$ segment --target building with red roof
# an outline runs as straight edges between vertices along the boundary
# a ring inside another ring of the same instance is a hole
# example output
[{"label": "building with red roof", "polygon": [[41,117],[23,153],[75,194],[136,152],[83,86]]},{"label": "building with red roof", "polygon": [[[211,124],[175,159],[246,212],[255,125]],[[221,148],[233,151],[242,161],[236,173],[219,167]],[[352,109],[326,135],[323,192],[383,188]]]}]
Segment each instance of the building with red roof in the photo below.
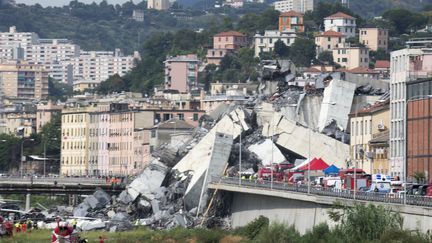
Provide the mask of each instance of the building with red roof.
[{"label": "building with red roof", "polygon": [[338,12],[325,18],[324,19],[324,23],[325,31],[333,30],[334,31],[339,32],[343,34],[347,37],[355,37],[356,35],[356,18],[342,12]]},{"label": "building with red roof", "polygon": [[228,32],[223,32],[216,34],[213,38],[213,48],[207,50],[206,59],[207,57],[207,63],[212,64],[219,65],[223,57],[229,52],[235,51],[239,49],[248,45],[248,41],[246,36],[242,33],[235,31],[226,31]]},{"label": "building with red roof", "polygon": [[344,34],[332,30],[328,30],[328,31],[323,32],[315,36],[315,43],[317,47],[317,55],[325,51],[331,51],[334,49],[345,45],[346,37]]},{"label": "building with red roof", "polygon": [[381,78],[388,79],[390,76],[390,61],[386,60],[377,60],[375,64],[375,66],[374,70],[379,73]]}]

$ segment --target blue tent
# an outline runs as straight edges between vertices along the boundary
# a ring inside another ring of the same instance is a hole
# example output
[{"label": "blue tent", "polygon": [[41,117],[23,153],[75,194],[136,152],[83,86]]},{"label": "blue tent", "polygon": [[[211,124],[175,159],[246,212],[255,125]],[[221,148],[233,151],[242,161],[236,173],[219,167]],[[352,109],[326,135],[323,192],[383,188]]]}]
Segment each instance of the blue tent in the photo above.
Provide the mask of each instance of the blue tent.
[{"label": "blue tent", "polygon": [[326,174],[325,175],[335,174],[339,174],[338,173],[340,169],[335,166],[336,165],[332,165],[330,166],[326,169],[322,171]]}]

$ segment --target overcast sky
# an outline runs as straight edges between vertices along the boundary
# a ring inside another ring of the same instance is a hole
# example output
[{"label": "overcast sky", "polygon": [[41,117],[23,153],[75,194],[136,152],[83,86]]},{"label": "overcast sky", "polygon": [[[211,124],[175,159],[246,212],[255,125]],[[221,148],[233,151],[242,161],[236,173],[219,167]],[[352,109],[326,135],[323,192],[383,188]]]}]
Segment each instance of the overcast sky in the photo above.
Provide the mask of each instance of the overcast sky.
[{"label": "overcast sky", "polygon": [[[28,5],[32,5],[36,3],[38,3],[45,7],[46,6],[61,6],[68,5],[71,0],[16,0],[16,3],[23,3]],[[110,4],[121,4],[130,0],[108,0],[106,1]],[[80,2],[89,3],[95,2],[98,3],[102,1],[103,0],[79,0]],[[133,0],[134,3],[136,3],[140,2],[140,0]]]}]

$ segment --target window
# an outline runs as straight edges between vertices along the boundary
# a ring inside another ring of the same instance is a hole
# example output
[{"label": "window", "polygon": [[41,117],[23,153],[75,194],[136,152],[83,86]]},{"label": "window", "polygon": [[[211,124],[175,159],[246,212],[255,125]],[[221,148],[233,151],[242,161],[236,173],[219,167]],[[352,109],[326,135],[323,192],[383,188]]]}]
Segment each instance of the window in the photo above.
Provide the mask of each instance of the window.
[{"label": "window", "polygon": [[347,58],[342,58],[342,62],[347,62]]},{"label": "window", "polygon": [[198,116],[200,116],[196,113],[194,113],[193,116],[193,121],[197,121],[198,120]]},{"label": "window", "polygon": [[151,130],[151,138],[155,138],[156,136],[156,130]]},{"label": "window", "polygon": [[328,41],[330,42],[331,41],[331,37],[328,37]]}]

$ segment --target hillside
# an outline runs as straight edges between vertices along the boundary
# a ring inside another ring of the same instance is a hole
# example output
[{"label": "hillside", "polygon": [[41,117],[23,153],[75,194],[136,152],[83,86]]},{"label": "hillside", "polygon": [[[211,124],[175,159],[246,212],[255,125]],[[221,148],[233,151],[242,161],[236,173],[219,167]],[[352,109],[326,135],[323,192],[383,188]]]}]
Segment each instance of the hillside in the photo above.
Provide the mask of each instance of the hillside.
[{"label": "hillside", "polygon": [[[409,10],[414,11],[421,11],[426,6],[432,4],[432,0],[349,0],[350,9],[356,13],[364,18],[372,18],[376,16],[380,16],[386,11],[393,8],[400,8]],[[338,3],[342,2],[339,0],[319,0],[318,2],[334,3],[338,2]]]},{"label": "hillside", "polygon": [[[134,50],[141,49],[143,43],[150,35],[156,31],[174,31],[184,28],[192,29],[205,28],[211,22],[218,22],[218,16],[205,16],[202,11],[197,11],[191,10],[183,11],[182,15],[192,16],[196,19],[177,17],[169,12],[161,12],[153,10],[146,10],[144,5],[145,2],[136,5],[131,2],[128,2],[122,5],[110,5],[105,2],[98,4],[83,4],[75,1],[61,8],[57,7],[51,7],[43,8],[39,5],[35,5],[29,6],[20,4],[16,7],[8,6],[0,6],[0,31],[7,31],[9,27],[13,25],[17,26],[18,31],[26,31],[38,33],[41,38],[66,38],[71,40],[80,45],[83,50],[112,50],[117,47],[122,48],[126,53],[130,53]],[[131,19],[132,13],[134,9],[145,9],[145,17],[144,22],[137,22]]]}]

